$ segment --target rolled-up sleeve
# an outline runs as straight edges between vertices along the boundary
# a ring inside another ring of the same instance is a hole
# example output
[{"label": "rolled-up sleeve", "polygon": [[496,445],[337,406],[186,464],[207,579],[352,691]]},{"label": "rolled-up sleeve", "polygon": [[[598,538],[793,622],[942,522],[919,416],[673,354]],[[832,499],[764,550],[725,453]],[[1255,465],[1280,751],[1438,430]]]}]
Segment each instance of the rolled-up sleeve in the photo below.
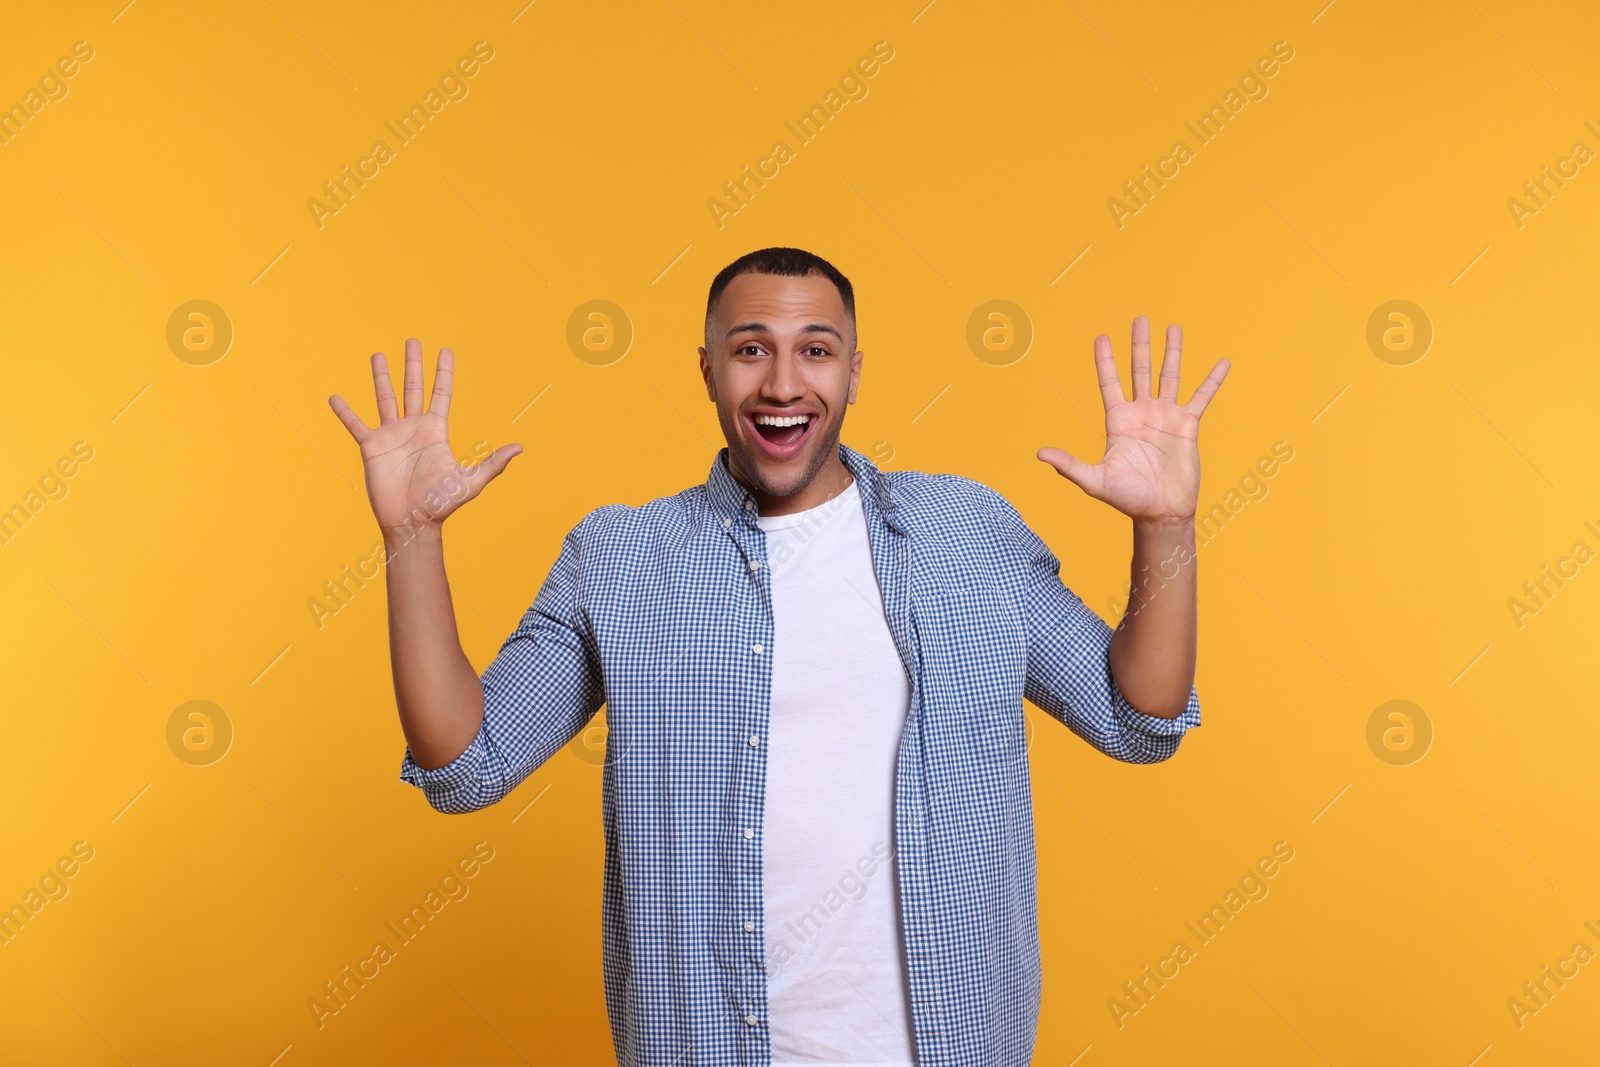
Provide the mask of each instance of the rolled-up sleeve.
[{"label": "rolled-up sleeve", "polygon": [[529,609],[480,677],[485,699],[482,727],[459,757],[432,770],[419,767],[407,746],[400,769],[400,779],[423,790],[429,805],[443,813],[466,813],[499,802],[582,730],[604,701],[603,681],[582,599],[584,547],[600,509],[595,510],[566,535],[559,556]]},{"label": "rolled-up sleeve", "polygon": [[1140,712],[1126,699],[1111,670],[1110,651],[1114,630],[1061,581],[1059,560],[1004,498],[992,490],[991,514],[1000,543],[1013,557],[1024,588],[1029,646],[1024,696],[1105,754],[1129,763],[1155,763],[1173,756],[1187,730],[1201,724],[1198,691],[1192,685],[1186,707],[1173,719]]}]

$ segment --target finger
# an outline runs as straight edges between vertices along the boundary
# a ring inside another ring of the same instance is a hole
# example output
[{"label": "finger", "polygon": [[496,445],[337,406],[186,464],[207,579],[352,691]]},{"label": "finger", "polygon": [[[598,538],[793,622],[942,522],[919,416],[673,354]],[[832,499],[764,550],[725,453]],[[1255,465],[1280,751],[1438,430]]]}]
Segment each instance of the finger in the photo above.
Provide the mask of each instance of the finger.
[{"label": "finger", "polygon": [[503,472],[511,459],[523,452],[522,445],[513,443],[502,446],[496,450],[485,460],[466,469],[467,476],[473,485],[476,492],[481,492],[483,486]]},{"label": "finger", "polygon": [[1094,353],[1099,387],[1102,395],[1104,406],[1107,411],[1125,400],[1113,357],[1110,338],[1103,334],[1096,337],[1094,344]]},{"label": "finger", "polygon": [[1099,467],[1087,464],[1061,449],[1049,447],[1038,450],[1037,458],[1053,467],[1065,478],[1077,485],[1093,498],[1100,499],[1103,485],[1103,472]]},{"label": "finger", "polygon": [[404,371],[404,413],[409,416],[423,413],[423,371],[422,350],[419,339],[409,337],[405,344]]},{"label": "finger", "polygon": [[372,355],[372,371],[380,420],[380,426],[399,417],[399,413],[395,395],[390,378],[385,355],[380,352]]},{"label": "finger", "polygon": [[1180,326],[1173,324],[1168,326],[1166,333],[1166,343],[1159,383],[1159,397],[1176,403],[1181,375],[1181,359],[1182,337]]},{"label": "finger", "polygon": [[437,359],[434,386],[428,410],[443,417],[448,417],[453,385],[453,352],[448,348],[441,348]]},{"label": "finger", "polygon": [[1151,366],[1148,318],[1142,315],[1134,318],[1132,326],[1131,371],[1133,386],[1133,399],[1151,398]]},{"label": "finger", "polygon": [[371,430],[340,396],[335,395],[329,398],[330,405],[342,423],[358,444],[362,443]]},{"label": "finger", "polygon": [[1183,407],[1198,418],[1203,413],[1211,398],[1216,393],[1226,376],[1230,365],[1229,361],[1226,358],[1219,360],[1205,380],[1198,386],[1190,401]]}]

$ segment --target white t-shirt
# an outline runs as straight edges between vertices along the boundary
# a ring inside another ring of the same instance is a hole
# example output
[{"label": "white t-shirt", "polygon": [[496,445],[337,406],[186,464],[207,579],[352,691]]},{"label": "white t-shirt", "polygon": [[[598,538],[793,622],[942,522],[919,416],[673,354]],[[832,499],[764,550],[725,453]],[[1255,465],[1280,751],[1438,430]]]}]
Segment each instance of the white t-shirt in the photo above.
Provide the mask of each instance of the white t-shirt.
[{"label": "white t-shirt", "polygon": [[765,951],[773,1067],[914,1067],[915,1059],[894,857],[894,780],[899,746],[912,691],[886,621],[858,488],[854,481],[840,495],[806,512],[756,518],[766,537],[775,616],[772,699],[763,832]]}]

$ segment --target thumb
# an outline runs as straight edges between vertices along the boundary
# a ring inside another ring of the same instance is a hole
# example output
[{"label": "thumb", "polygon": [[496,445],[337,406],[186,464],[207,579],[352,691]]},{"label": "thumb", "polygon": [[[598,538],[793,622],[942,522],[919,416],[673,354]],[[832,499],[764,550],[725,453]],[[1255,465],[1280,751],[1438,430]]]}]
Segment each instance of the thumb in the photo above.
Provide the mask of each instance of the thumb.
[{"label": "thumb", "polygon": [[1053,467],[1056,471],[1091,496],[1098,498],[1099,473],[1096,467],[1087,464],[1061,449],[1047,446],[1038,451],[1037,458]]},{"label": "thumb", "polygon": [[479,489],[504,471],[512,458],[523,452],[522,445],[513,443],[501,446],[482,462],[467,469],[468,478],[478,485]]}]

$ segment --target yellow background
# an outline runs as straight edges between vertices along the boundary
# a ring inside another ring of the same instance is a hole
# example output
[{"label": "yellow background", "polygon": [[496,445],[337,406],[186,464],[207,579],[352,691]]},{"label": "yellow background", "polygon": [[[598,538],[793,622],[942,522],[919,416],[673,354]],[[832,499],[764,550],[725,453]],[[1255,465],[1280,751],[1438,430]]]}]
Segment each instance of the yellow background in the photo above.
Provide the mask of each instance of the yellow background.
[{"label": "yellow background", "polygon": [[[1587,565],[1519,629],[1506,603],[1582,540],[1599,550],[1594,307],[1600,166],[1592,162],[1519,228],[1506,202],[1600,125],[1592,4],[1463,3],[1025,4],[716,5],[705,0],[369,5],[107,1],[8,12],[0,42],[0,104],[19,100],[80,39],[95,55],[0,153],[0,340],[7,374],[0,507],[19,503],[80,439],[95,453],[0,551],[0,601],[6,612],[0,905],[19,901],[78,840],[95,855],[0,953],[6,1063],[609,1063],[600,963],[600,771],[564,750],[498,807],[445,818],[396,777],[404,745],[393,705],[381,580],[318,627],[307,603],[375,544],[357,450],[326,404],[336,392],[375,422],[366,357],[414,335],[458,354],[453,447],[521,441],[528,452],[448,526],[447,555],[464,647],[481,670],[532,599],[569,527],[601,502],[639,503],[703,480],[722,435],[695,366],[707,285],[720,266],[759,246],[797,244],[833,260],[856,284],[865,376],[842,438],[891,469],[962,472],[1002,490],[1062,558],[1064,580],[1110,620],[1127,579],[1129,525],[1033,458],[1048,443],[1095,460],[1102,440],[1090,343],[1107,332],[1124,367],[1132,317],[1185,328],[1184,398],[1219,357],[1233,369],[1202,423],[1203,504],[1214,505],[1281,439],[1295,455],[1201,552],[1201,727],[1158,767],[1121,766],[1031,709],[1045,984],[1035,1063],[1542,1064],[1583,1062],[1599,1036],[1600,966],[1592,962],[1519,1028],[1506,1002],[1600,925],[1595,828],[1596,565]],[[470,887],[320,1030],[307,1005],[480,840],[496,850]],[[305,205],[481,39],[495,57],[321,229]],[[1295,859],[1120,1030],[1107,1005],[1280,840]],[[1295,51],[1255,99],[1119,229],[1106,202],[1160,157],[1280,39]],[[607,367],[579,360],[565,340],[568,315],[594,298],[620,305],[635,330],[630,351]],[[1367,347],[1368,316],[1395,298],[1424,308],[1436,335],[1423,359],[1394,367]],[[994,298],[1020,305],[1036,333],[1024,358],[995,367],[967,347],[968,316]],[[235,337],[223,359],[195,367],[167,346],[168,317],[195,298],[224,308]],[[168,748],[167,720],[187,700],[213,701],[235,730],[222,760],[193,767]],[[1423,708],[1435,737],[1421,761],[1395,767],[1368,748],[1368,718],[1393,698]],[[785,130],[881,39],[895,54],[809,145]],[[782,138],[796,155],[720,229],[706,203]]]}]

